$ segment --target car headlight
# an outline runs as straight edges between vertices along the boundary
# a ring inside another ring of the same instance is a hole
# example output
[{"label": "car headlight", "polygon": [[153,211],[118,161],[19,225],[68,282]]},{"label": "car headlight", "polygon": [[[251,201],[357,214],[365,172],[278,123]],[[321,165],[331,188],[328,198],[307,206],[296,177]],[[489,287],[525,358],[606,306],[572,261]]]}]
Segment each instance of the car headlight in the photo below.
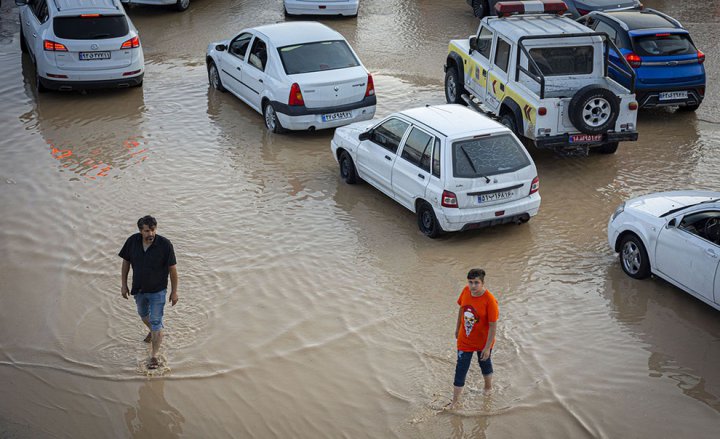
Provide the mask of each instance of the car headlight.
[{"label": "car headlight", "polygon": [[618,206],[615,210],[611,217],[611,221],[613,221],[617,216],[623,212],[625,207],[625,203],[624,202]]}]

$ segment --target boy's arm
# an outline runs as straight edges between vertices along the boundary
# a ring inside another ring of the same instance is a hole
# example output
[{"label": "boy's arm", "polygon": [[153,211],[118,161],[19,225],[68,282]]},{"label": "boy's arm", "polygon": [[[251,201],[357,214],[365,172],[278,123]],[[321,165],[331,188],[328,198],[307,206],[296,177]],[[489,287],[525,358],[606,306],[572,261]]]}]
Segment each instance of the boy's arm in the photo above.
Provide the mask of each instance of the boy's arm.
[{"label": "boy's arm", "polygon": [[481,360],[487,360],[490,356],[490,352],[492,348],[492,344],[495,338],[497,322],[489,322],[489,327],[488,336],[486,341],[485,346],[481,353]]},{"label": "boy's arm", "polygon": [[458,336],[458,332],[462,321],[462,307],[459,307],[458,315],[456,323],[455,332],[455,337],[457,340]]}]

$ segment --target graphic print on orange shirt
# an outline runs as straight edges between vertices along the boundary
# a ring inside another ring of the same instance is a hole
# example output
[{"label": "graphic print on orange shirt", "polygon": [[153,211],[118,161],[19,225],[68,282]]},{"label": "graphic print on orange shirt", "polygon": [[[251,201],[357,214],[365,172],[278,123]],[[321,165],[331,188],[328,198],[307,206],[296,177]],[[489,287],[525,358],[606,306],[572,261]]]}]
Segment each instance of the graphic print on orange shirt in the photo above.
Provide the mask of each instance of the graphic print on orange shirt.
[{"label": "graphic print on orange shirt", "polygon": [[472,306],[467,305],[463,307],[463,317],[465,333],[468,338],[474,326],[478,320],[477,314]]}]

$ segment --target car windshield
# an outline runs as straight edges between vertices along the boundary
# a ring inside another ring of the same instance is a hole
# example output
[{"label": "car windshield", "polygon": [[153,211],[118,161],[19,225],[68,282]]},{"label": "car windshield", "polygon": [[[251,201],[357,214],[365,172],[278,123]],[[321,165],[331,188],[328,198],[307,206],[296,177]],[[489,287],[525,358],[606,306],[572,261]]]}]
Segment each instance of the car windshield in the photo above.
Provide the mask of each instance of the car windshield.
[{"label": "car windshield", "polygon": [[88,40],[115,38],[127,35],[129,31],[129,26],[126,17],[122,15],[109,16],[81,17],[76,16],[70,17],[58,17],[54,19],[54,32],[56,36],[63,39]]},{"label": "car windshield", "polygon": [[511,134],[500,134],[502,135],[488,136],[458,141],[453,143],[453,176],[460,178],[474,178],[516,171],[530,165],[531,163],[521,144]]},{"label": "car windshield", "polygon": [[289,75],[339,69],[358,66],[359,62],[345,41],[340,40],[338,41],[327,41],[295,45],[282,47],[278,49],[285,72]]},{"label": "car windshield", "polygon": [[[591,74],[593,70],[593,46],[588,46],[566,47],[556,47],[538,48],[530,49],[530,55],[545,76],[553,76],[583,74]],[[534,67],[529,70],[536,74]]]},{"label": "car windshield", "polygon": [[635,51],[639,56],[659,56],[680,55],[695,54],[697,51],[687,34],[677,34],[662,33],[637,37],[633,39]]}]

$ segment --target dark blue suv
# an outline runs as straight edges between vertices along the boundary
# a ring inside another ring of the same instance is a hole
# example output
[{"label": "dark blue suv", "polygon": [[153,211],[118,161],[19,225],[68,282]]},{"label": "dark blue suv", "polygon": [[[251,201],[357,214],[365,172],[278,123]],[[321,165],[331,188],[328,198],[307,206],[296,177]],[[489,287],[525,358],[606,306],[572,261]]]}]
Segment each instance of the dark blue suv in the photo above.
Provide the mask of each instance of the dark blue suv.
[{"label": "dark blue suv", "polygon": [[[676,20],[656,10],[645,9],[641,11],[594,12],[577,20],[596,31],[607,33],[619,49],[622,55],[636,72],[635,91],[640,108],[651,108],[663,106],[679,106],[681,110],[696,111],[704,97],[706,81],[704,65],[705,56],[694,44],[687,30]],[[629,79],[610,67],[609,72],[611,77],[627,87]],[[622,65],[618,58],[620,55],[611,50],[610,57],[618,65]]]}]

